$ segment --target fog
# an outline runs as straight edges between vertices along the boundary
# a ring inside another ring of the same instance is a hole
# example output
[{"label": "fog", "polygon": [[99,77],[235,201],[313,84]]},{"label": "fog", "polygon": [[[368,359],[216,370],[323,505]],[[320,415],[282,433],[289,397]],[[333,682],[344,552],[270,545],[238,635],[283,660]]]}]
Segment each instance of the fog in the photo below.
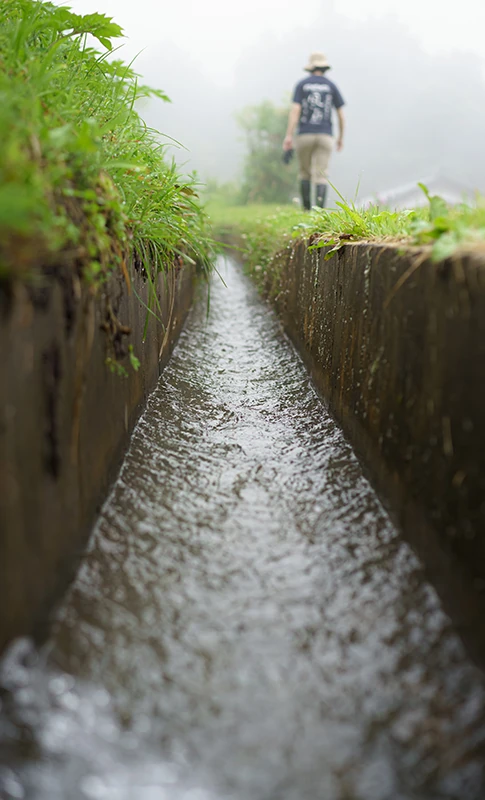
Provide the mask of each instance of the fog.
[{"label": "fog", "polygon": [[236,180],[241,170],[244,147],[234,116],[243,106],[269,99],[277,103],[288,103],[294,85],[304,74],[302,69],[311,50],[324,50],[332,65],[330,76],[345,97],[348,125],[344,151],[333,156],[330,178],[347,196],[354,196],[358,185],[363,196],[438,173],[485,192],[485,159],[482,152],[485,139],[485,4],[480,0],[463,0],[446,10],[439,0],[408,0],[406,5],[388,0],[300,0],[286,9],[276,0],[246,0],[242,7],[224,0],[187,0],[177,5],[149,0],[77,0],[69,3],[78,12],[104,11],[122,25],[128,37],[120,55],[127,61],[140,51],[135,66],[148,84],[164,89],[173,101],[170,105],[155,100],[141,109],[149,125],[184,144],[186,149],[174,148],[177,160],[199,173],[202,179]]}]

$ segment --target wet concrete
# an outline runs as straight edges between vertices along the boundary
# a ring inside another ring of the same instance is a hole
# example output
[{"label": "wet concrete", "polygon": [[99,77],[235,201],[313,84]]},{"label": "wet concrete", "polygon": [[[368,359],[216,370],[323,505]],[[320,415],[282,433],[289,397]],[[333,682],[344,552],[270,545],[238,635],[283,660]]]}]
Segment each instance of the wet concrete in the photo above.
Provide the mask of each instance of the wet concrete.
[{"label": "wet concrete", "polygon": [[485,667],[485,417],[483,413],[485,387],[485,261],[481,252],[459,253],[439,263],[432,262],[429,248],[419,249],[379,243],[349,243],[329,260],[324,259],[329,248],[309,250],[312,239],[290,244],[267,265],[254,267],[253,276],[274,302],[284,326],[300,352],[321,395],[367,467],[376,488],[426,566],[428,574],[478,661]]},{"label": "wet concrete", "polygon": [[221,267],[229,288],[214,283],[208,319],[204,297],[195,307],[172,358],[137,427],[122,472],[101,515],[79,575],[56,619],[49,644],[37,655],[26,642],[18,642],[3,664],[3,756],[9,767],[0,772],[4,796],[54,800],[227,800],[479,800],[485,793],[485,678],[471,663],[411,549],[400,538],[366,479],[352,450],[318,398],[299,359],[272,314],[230,262]]},{"label": "wet concrete", "polygon": [[[0,653],[11,638],[40,632],[53,602],[66,588],[73,575],[76,554],[82,554],[99,509],[117,472],[134,426],[158,380],[160,368],[167,362],[193,298],[194,270],[188,266],[157,277],[158,319],[152,314],[145,330],[146,308],[150,296],[141,263],[136,260],[127,266],[127,278],[117,269],[96,292],[81,279],[71,265],[37,271],[28,287],[21,281],[0,288],[0,584],[2,592],[0,607]],[[116,356],[126,372],[124,378],[110,371],[105,360]],[[128,356],[129,345],[140,362],[138,372],[131,368]]]}]

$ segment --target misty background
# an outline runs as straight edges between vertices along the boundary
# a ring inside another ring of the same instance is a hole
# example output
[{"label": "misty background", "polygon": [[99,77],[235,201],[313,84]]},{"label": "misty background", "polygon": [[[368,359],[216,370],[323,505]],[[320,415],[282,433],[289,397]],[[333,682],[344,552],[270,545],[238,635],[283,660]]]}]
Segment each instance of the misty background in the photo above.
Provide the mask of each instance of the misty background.
[{"label": "misty background", "polygon": [[347,129],[344,152],[333,155],[329,178],[347,197],[370,195],[407,182],[414,182],[439,174],[485,193],[485,4],[476,0],[463,0],[448,9],[437,0],[408,0],[405,6],[393,0],[366,0],[365,10],[359,0],[300,0],[286,9],[276,0],[247,0],[242,8],[221,0],[186,0],[178,5],[147,0],[73,0],[67,4],[80,14],[101,10],[123,26],[128,40],[117,56],[127,61],[139,53],[134,66],[148,84],[166,91],[173,104],[151,101],[140,110],[149,125],[184,144],[186,149],[172,147],[176,160],[190,171],[196,169],[202,180],[234,181],[240,178],[244,153],[243,135],[236,122],[237,111],[266,99],[289,106],[294,85],[305,74],[302,69],[311,50],[325,51],[333,67],[327,76],[338,85],[346,101]]}]

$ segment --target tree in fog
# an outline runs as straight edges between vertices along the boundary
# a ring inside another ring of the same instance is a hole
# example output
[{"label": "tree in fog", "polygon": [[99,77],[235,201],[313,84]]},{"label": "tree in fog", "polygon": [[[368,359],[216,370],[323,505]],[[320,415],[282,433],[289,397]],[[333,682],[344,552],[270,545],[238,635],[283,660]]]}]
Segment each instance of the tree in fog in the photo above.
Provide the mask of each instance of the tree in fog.
[{"label": "tree in fog", "polygon": [[278,106],[266,100],[259,104],[247,107],[237,115],[237,120],[245,136],[246,150],[242,171],[241,202],[248,203],[289,202],[295,191],[297,167],[294,162],[287,165],[282,164],[282,143],[286,129],[288,112],[286,107]]}]

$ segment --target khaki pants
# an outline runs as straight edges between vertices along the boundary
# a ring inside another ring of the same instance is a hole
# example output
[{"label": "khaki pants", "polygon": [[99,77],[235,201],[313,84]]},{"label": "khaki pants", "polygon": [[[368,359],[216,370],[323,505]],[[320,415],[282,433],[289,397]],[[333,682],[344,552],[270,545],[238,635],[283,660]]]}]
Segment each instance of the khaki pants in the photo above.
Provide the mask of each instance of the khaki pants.
[{"label": "khaki pants", "polygon": [[304,133],[296,136],[296,150],[299,162],[300,176],[300,180],[312,180],[318,184],[327,183],[328,167],[334,144],[334,137],[326,134],[314,134]]}]

